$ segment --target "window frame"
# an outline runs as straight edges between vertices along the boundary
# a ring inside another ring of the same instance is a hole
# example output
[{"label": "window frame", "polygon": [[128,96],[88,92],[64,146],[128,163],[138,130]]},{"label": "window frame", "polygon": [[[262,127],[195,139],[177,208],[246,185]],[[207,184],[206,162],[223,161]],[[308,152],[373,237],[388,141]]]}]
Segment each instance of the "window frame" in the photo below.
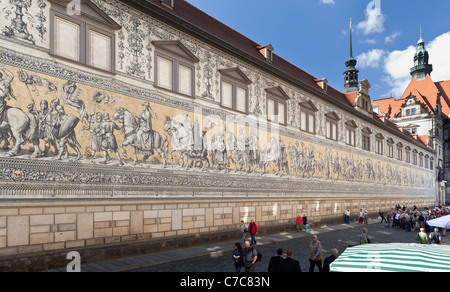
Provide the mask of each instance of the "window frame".
[{"label": "window frame", "polygon": [[[155,50],[155,66],[154,83],[155,87],[165,90],[168,90],[188,97],[195,98],[195,63],[191,63],[187,61],[168,52],[165,52],[159,49]],[[171,88],[168,88],[159,84],[159,58],[161,58],[172,62],[172,65]],[[182,66],[191,69],[191,94],[187,94],[180,91],[180,66]]]},{"label": "window frame", "polygon": [[[300,129],[302,132],[311,134],[315,135],[316,133],[316,115],[318,111],[318,110],[311,101],[307,101],[299,104],[300,108],[299,113],[300,111]],[[302,121],[302,114],[306,115],[305,119],[305,123],[306,123],[305,129],[302,129],[303,126]],[[312,127],[312,131],[310,131],[311,127],[310,122],[311,117],[312,117],[313,123]]]},{"label": "window frame", "polygon": [[371,151],[371,138],[372,132],[369,128],[365,127],[367,128],[362,129],[361,134],[362,135],[361,139],[362,149],[366,151]]},{"label": "window frame", "polygon": [[[233,68],[229,69],[223,69],[218,71],[221,73],[220,84],[220,106],[224,108],[248,115],[249,113],[249,85],[252,83],[239,68]],[[223,104],[223,84],[224,82],[232,85],[232,107]],[[245,90],[245,111],[242,111],[237,108],[237,91],[238,87]]]},{"label": "window frame", "polygon": [[[272,87],[274,88],[269,88],[265,90],[266,92],[266,107],[267,119],[268,121],[278,123],[278,124],[286,126],[287,125],[288,101],[291,98],[279,87]],[[284,121],[278,121],[280,120],[272,121],[270,116],[269,115],[269,100],[273,101],[274,103],[274,116],[279,117],[279,110],[280,104],[284,105]]]},{"label": "window frame", "polygon": [[[48,0],[51,4],[50,10],[49,31],[49,54],[53,57],[66,61],[74,63],[105,72],[115,74],[116,72],[116,31],[122,28],[106,15],[98,8],[90,2],[83,2],[83,5],[88,5],[102,17],[103,21],[94,18],[91,16],[85,15],[82,10],[82,15],[75,17],[68,15],[65,7],[54,0]],[[56,49],[56,18],[78,25],[80,27],[79,34],[79,56],[77,61],[70,58],[57,54]],[[110,38],[110,52],[111,56],[110,61],[110,70],[91,65],[90,46],[91,42],[90,38],[91,36],[90,31],[92,31]]]},{"label": "window frame", "polygon": [[356,134],[357,126],[355,122],[351,120],[345,123],[345,141],[346,145],[354,147],[356,147]]},{"label": "window frame", "polygon": [[[339,139],[339,123],[340,119],[338,115],[334,112],[330,112],[330,113],[325,114],[325,137],[330,140],[334,141],[338,141]],[[333,128],[335,128],[335,132],[334,134],[333,132]],[[335,136],[333,139],[333,133]]]}]

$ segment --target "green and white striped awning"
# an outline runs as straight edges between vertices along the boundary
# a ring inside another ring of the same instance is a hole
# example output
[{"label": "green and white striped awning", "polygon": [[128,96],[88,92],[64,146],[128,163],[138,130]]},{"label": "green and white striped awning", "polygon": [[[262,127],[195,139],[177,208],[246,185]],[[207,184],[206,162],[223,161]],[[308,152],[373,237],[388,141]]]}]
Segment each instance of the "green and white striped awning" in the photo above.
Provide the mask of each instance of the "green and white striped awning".
[{"label": "green and white striped awning", "polygon": [[357,246],[349,248],[332,263],[330,270],[332,272],[450,272],[450,246],[442,245],[430,245],[408,244],[395,243],[391,244],[370,244]]}]

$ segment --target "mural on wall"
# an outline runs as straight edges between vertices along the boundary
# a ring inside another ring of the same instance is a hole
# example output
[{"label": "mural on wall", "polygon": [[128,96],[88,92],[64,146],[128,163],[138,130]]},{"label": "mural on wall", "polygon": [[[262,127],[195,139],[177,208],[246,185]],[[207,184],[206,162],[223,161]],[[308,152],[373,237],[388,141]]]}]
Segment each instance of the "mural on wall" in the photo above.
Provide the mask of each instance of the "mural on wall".
[{"label": "mural on wall", "polygon": [[[353,153],[338,144],[325,143],[302,134],[276,135],[262,139],[254,127],[244,125],[232,131],[206,114],[225,115],[212,109],[201,117],[193,114],[191,104],[163,93],[142,89],[154,79],[154,51],[151,44],[153,40],[178,40],[201,60],[196,66],[195,91],[199,99],[220,104],[220,74],[218,69],[239,67],[253,83],[249,87],[249,112],[256,116],[266,115],[265,89],[281,85],[289,96],[287,118],[288,124],[298,129],[300,124],[298,104],[311,99],[311,97],[251,67],[149,17],[138,13],[122,3],[112,0],[92,0],[96,5],[123,26],[117,33],[117,73],[130,79],[130,84],[111,78],[103,78],[53,62],[17,53],[11,50],[0,50],[0,74],[0,157],[15,159],[94,166],[127,167],[127,174],[119,173],[112,175],[111,181],[154,183],[153,178],[135,177],[130,169],[147,168],[185,170],[196,173],[226,173],[257,177],[289,178],[311,181],[330,181],[365,182],[415,187],[432,188],[434,182],[432,172],[379,156]],[[32,1],[1,0],[10,3],[0,13],[2,26],[1,37],[21,40],[45,48],[49,47],[47,36],[49,6],[44,0]],[[43,180],[60,178],[65,182],[74,174],[54,172],[50,175],[35,171],[28,175]],[[317,135],[322,136],[325,128],[323,114],[334,110],[318,103]],[[82,181],[101,181],[102,173],[82,173],[78,175]],[[19,172],[9,169],[3,171],[4,176],[23,179]],[[352,117],[341,117],[340,129],[344,122]],[[134,86],[132,79],[146,83]],[[342,130],[338,142],[345,142]],[[266,187],[281,188],[268,182]],[[357,149],[362,146],[357,138]]]},{"label": "mural on wall", "polygon": [[129,97],[117,96],[114,93],[78,84],[73,81],[53,78],[0,64],[0,156],[25,158],[36,160],[76,162],[84,164],[106,164],[118,166],[132,166],[181,169],[208,172],[240,173],[258,176],[265,175],[313,180],[322,179],[339,181],[366,182],[422,187],[429,187],[432,183],[431,173],[350,153],[345,151],[288,137],[268,135],[266,142],[260,141],[259,130],[242,124],[235,133],[227,127],[221,127],[218,121],[209,117],[198,117],[182,110]]}]

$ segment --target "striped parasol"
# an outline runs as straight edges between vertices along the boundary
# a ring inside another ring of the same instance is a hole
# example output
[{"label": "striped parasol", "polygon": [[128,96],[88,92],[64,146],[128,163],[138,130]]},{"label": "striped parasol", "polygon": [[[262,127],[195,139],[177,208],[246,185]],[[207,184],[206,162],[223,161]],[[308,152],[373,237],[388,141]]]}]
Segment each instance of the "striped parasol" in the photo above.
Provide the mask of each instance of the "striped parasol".
[{"label": "striped parasol", "polygon": [[332,272],[450,272],[450,246],[442,245],[426,245],[395,243],[389,244],[370,244],[357,246],[349,248],[332,263],[330,270]]}]

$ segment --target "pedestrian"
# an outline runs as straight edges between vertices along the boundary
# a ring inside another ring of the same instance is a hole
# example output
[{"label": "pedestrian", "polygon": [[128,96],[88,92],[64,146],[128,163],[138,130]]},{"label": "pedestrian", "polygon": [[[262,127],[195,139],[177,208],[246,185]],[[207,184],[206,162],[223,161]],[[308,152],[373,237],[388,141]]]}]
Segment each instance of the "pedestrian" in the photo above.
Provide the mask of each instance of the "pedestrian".
[{"label": "pedestrian", "polygon": [[300,215],[299,213],[296,219],[296,228],[297,232],[301,231],[303,227],[303,219]]},{"label": "pedestrian", "polygon": [[292,250],[288,250],[287,253],[287,257],[284,259],[283,260],[281,265],[282,267],[282,272],[291,272],[289,273],[296,272],[302,272],[301,269],[299,261],[298,261],[294,259],[293,258],[294,255]]},{"label": "pedestrian", "polygon": [[238,241],[236,244],[235,242],[235,247],[233,252],[232,257],[233,258],[236,272],[240,272],[242,266],[244,266],[244,255],[242,246]]},{"label": "pedestrian", "polygon": [[251,219],[248,230],[251,236],[251,240],[250,245],[256,244],[256,240],[255,237],[258,232],[258,227],[256,223],[252,220]]},{"label": "pedestrian", "polygon": [[337,249],[334,248],[330,250],[332,254],[332,255],[328,257],[324,260],[323,267],[323,272],[328,272],[330,271],[330,267],[331,263],[332,263],[338,258],[339,254]]},{"label": "pedestrian", "polygon": [[432,231],[429,236],[430,241],[430,244],[441,244],[442,242],[442,237],[440,233],[439,232],[439,228],[435,228],[433,233]]},{"label": "pedestrian", "polygon": [[248,231],[248,227],[242,219],[241,223],[240,228],[242,235],[242,239],[241,243],[245,243],[246,235],[246,234]]},{"label": "pedestrian", "polygon": [[254,272],[255,268],[255,264],[258,258],[257,251],[251,246],[249,241],[246,241],[245,243],[245,247],[243,251],[244,257],[244,264],[245,272]]},{"label": "pedestrian", "polygon": [[368,212],[366,209],[363,214],[363,218],[364,224],[366,224],[367,226],[368,222]]},{"label": "pedestrian", "polygon": [[363,209],[360,209],[359,214],[359,224],[362,224],[363,222],[364,214],[362,210]]},{"label": "pedestrian", "polygon": [[388,227],[391,227],[391,222],[393,218],[393,212],[391,211],[389,211],[387,215],[387,221]]},{"label": "pedestrian", "polygon": [[367,234],[368,230],[365,228],[363,228],[362,231],[362,233],[360,237],[360,245],[368,244],[372,243],[371,242]]},{"label": "pedestrian", "polygon": [[310,265],[309,272],[314,272],[315,266],[317,266],[319,270],[319,272],[322,272],[322,247],[320,242],[317,237],[317,235],[312,235],[312,240],[310,244],[310,255],[309,259]]},{"label": "pedestrian", "polygon": [[282,263],[284,259],[283,256],[283,249],[279,248],[278,250],[277,248],[277,256],[272,257],[270,260],[268,268],[268,272],[271,273],[278,272],[282,272]]},{"label": "pedestrian", "polygon": [[346,224],[349,224],[350,222],[350,214],[351,214],[349,209],[347,209],[344,213],[344,219]]},{"label": "pedestrian", "polygon": [[416,235],[416,240],[418,244],[428,244],[429,242],[427,234],[425,232],[425,228],[420,228],[420,232]]},{"label": "pedestrian", "polygon": [[387,220],[384,216],[384,211],[383,213],[380,209],[379,212],[379,214],[381,218],[381,220],[380,224],[384,223],[383,222],[384,220],[387,224],[389,222]]},{"label": "pedestrian", "polygon": [[303,219],[303,225],[305,232],[307,231],[308,219],[306,215],[307,214],[303,214],[302,221]]}]

